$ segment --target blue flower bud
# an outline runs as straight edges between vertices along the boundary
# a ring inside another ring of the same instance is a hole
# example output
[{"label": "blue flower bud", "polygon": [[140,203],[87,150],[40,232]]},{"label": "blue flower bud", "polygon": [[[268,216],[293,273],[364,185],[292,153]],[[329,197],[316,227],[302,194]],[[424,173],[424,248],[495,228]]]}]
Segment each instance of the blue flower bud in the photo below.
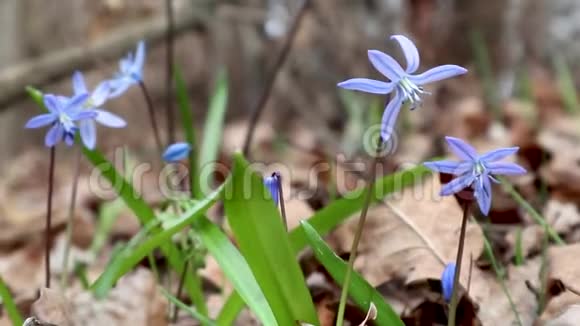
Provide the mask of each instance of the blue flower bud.
[{"label": "blue flower bud", "polygon": [[275,171],[271,176],[264,178],[264,183],[267,189],[268,189],[275,204],[277,207],[279,200],[279,182],[278,175]]},{"label": "blue flower bud", "polygon": [[453,286],[456,266],[455,263],[450,263],[446,265],[441,277],[442,291],[444,300],[448,303],[451,299],[453,291]]},{"label": "blue flower bud", "polygon": [[190,144],[184,142],[175,143],[170,145],[162,155],[163,160],[167,162],[177,162],[187,158],[191,150]]}]

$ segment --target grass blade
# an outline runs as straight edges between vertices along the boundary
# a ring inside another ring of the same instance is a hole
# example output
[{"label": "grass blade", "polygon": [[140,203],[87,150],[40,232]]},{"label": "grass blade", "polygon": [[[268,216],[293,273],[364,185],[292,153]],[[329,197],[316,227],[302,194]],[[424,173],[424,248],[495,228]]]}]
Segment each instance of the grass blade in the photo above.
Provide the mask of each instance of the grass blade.
[{"label": "grass blade", "polygon": [[296,325],[297,321],[318,324],[317,315],[309,292],[305,283],[304,277],[293,252],[281,218],[272,200],[268,196],[261,177],[251,170],[248,164],[240,154],[235,154],[231,183],[231,194],[226,194],[224,202],[226,215],[240,248],[269,303],[279,325]]},{"label": "grass blade", "polygon": [[577,114],[580,109],[580,106],[578,96],[576,92],[575,82],[570,69],[564,58],[562,56],[556,55],[553,59],[553,64],[556,72],[557,78],[557,82],[561,97],[564,103],[564,106],[567,111],[572,114]]},{"label": "grass blade", "polygon": [[2,278],[0,278],[0,296],[2,299],[2,305],[6,312],[13,325],[22,325],[23,321],[22,317],[19,311],[7,286]]},{"label": "grass blade", "polygon": [[247,263],[237,249],[220,229],[205,217],[201,217],[194,225],[195,229],[198,233],[207,249],[216,260],[223,271],[243,300],[256,315],[263,325],[277,325],[276,320],[268,303],[249,267]]},{"label": "grass blade", "polygon": [[[373,302],[377,310],[377,317],[374,323],[381,326],[404,325],[398,315],[376,290],[359,274],[353,271],[352,278],[349,287],[349,295],[362,311],[367,311]],[[317,259],[325,268],[333,278],[339,284],[343,282],[347,269],[347,264],[331,250],[312,226],[306,221],[301,221],[301,228],[303,229],[309,243],[312,248]]]},{"label": "grass blade", "polygon": [[217,158],[220,144],[222,139],[223,127],[228,98],[228,88],[227,77],[225,70],[221,70],[218,74],[215,91],[210,100],[204,131],[202,142],[200,150],[199,165],[199,169],[207,169],[207,171],[213,171],[215,162]]},{"label": "grass blade", "polygon": [[191,307],[182,302],[177,298],[170,293],[163,287],[159,287],[163,295],[172,303],[179,307],[180,309],[189,313],[192,318],[201,322],[206,325],[211,326],[216,326],[215,322],[214,322],[207,318]]}]

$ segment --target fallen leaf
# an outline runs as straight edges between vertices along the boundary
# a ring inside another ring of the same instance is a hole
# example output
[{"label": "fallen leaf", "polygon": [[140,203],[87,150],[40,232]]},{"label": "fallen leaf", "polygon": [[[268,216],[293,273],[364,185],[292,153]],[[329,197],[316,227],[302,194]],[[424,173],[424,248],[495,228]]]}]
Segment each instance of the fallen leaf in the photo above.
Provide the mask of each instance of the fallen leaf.
[{"label": "fallen leaf", "polygon": [[[580,264],[577,264],[577,257],[580,250],[580,244],[573,244],[569,245],[552,247],[548,249],[548,259],[549,269],[548,280],[560,280],[565,286],[569,286],[575,289],[580,289]],[[550,298],[541,316],[541,320],[545,322],[553,319],[567,310],[570,305],[580,304],[580,296],[568,291],[564,291]]]}]

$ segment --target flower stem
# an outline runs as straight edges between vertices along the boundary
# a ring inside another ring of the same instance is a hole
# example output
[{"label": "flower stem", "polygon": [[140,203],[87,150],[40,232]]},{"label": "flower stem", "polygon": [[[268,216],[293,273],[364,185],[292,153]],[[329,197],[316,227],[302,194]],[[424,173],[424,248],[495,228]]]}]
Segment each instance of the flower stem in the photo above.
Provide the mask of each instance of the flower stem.
[{"label": "flower stem", "polygon": [[449,311],[448,326],[455,326],[456,322],[456,313],[459,301],[459,282],[465,241],[466,227],[469,214],[469,208],[472,200],[467,200],[463,199],[463,215],[460,234],[457,255],[455,266],[456,266],[454,277],[452,296]]},{"label": "flower stem", "polygon": [[[184,262],[182,273],[181,273],[177,291],[176,296],[178,300],[182,294],[184,284],[186,275],[189,268],[189,259]],[[178,306],[176,305],[175,304],[172,316],[172,322],[175,323],[177,322],[178,312]]]},{"label": "flower stem", "polygon": [[56,151],[55,146],[50,148],[49,178],[48,181],[47,206],[46,217],[45,240],[45,287],[50,289],[50,233],[51,229],[52,209],[52,202],[54,182],[55,158]]},{"label": "flower stem", "polygon": [[175,143],[175,118],[173,102],[173,83],[174,49],[174,23],[173,0],[165,0],[166,9],[167,26],[166,33],[166,104],[167,126],[167,139],[169,144]]},{"label": "flower stem", "polygon": [[282,187],[282,182],[280,173],[276,173],[276,178],[278,183],[279,195],[280,208],[283,222],[286,229],[287,232],[288,230],[288,225],[286,213]]},{"label": "flower stem", "polygon": [[286,61],[288,56],[291,51],[293,43],[306,12],[306,10],[309,6],[311,0],[303,0],[302,4],[295,18],[292,26],[270,74],[268,76],[265,85],[266,85],[258,101],[251,114],[246,136],[243,145],[243,153],[245,157],[248,157],[250,147],[253,137],[256,125],[266,105],[272,91],[275,82],[280,71]]},{"label": "flower stem", "polygon": [[147,104],[148,112],[151,125],[154,135],[157,148],[160,156],[163,152],[163,148],[156,119],[155,117],[155,113],[152,100],[150,96],[149,92],[144,82],[140,80],[139,85]]},{"label": "flower stem", "polygon": [[342,326],[344,322],[344,316],[348,295],[348,291],[358,248],[359,243],[361,238],[371,200],[373,196],[376,176],[376,166],[380,157],[379,153],[383,143],[380,137],[377,146],[377,155],[375,155],[371,169],[367,188],[365,194],[363,206],[355,234],[350,251],[345,278],[342,287],[338,310],[336,318],[336,326]]},{"label": "flower stem", "polygon": [[63,273],[61,282],[61,287],[64,289],[68,286],[68,264],[72,239],[72,235],[74,226],[74,216],[78,186],[78,182],[80,174],[81,150],[79,146],[75,150],[75,164],[71,195],[69,205],[67,216],[67,221],[65,235],[66,236],[64,252],[63,257]]}]

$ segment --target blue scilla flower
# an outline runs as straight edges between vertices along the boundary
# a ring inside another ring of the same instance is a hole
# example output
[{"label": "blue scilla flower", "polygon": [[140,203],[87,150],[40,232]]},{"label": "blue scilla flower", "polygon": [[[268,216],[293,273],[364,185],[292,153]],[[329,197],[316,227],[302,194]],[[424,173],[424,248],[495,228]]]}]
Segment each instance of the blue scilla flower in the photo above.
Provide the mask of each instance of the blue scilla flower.
[{"label": "blue scilla flower", "polygon": [[445,267],[441,277],[441,282],[443,298],[448,304],[451,299],[453,291],[453,286],[455,274],[456,267],[455,263],[448,263]]},{"label": "blue scilla flower", "polygon": [[454,180],[443,186],[440,192],[442,196],[450,195],[458,192],[468,187],[472,187],[474,191],[474,195],[483,214],[488,215],[491,205],[492,190],[490,180],[499,183],[499,181],[493,175],[518,175],[525,174],[526,170],[518,164],[499,161],[515,153],[520,149],[517,147],[501,148],[479,155],[473,147],[460,139],[452,137],[445,137],[450,148],[461,160],[460,162],[446,161],[425,162],[424,165],[433,170],[438,172],[452,174],[457,176]]},{"label": "blue scilla flower", "polygon": [[414,74],[419,67],[420,61],[418,50],[411,40],[402,35],[394,35],[390,38],[399,42],[407,62],[407,68],[403,69],[399,63],[389,55],[377,50],[368,50],[368,57],[372,65],[376,69],[389,80],[389,82],[376,80],[365,78],[355,78],[344,81],[337,85],[341,88],[360,91],[375,94],[394,94],[386,107],[382,118],[381,131],[381,136],[384,141],[388,141],[394,129],[395,124],[402,105],[406,102],[410,103],[412,110],[422,104],[422,95],[431,93],[425,91],[422,86],[437,81],[464,74],[468,71],[464,68],[456,65],[446,65],[438,66],[420,74]]},{"label": "blue scilla flower", "polygon": [[49,113],[41,114],[31,119],[26,123],[25,128],[36,128],[52,125],[45,137],[45,146],[52,147],[62,140],[71,147],[74,143],[74,138],[78,129],[76,122],[95,118],[98,114],[93,110],[83,108],[83,104],[88,98],[88,94],[82,94],[68,98],[60,96],[56,96],[51,94],[44,94],[43,101]]},{"label": "blue scilla flower", "polygon": [[163,160],[167,162],[177,162],[187,158],[191,150],[191,145],[187,143],[183,142],[180,142],[169,145],[165,151],[162,156]]},{"label": "blue scilla flower", "polygon": [[93,119],[87,119],[79,122],[79,126],[81,138],[86,147],[90,149],[94,149],[96,145],[96,122],[105,126],[113,128],[122,128],[126,126],[125,120],[118,116],[106,110],[102,109],[103,104],[108,100],[111,90],[109,81],[102,82],[96,87],[92,93],[88,92],[82,73],[77,70],[73,75],[73,88],[75,97],[85,94],[89,94],[82,106],[85,109],[91,110],[97,113],[96,117]]},{"label": "blue scilla flower", "polygon": [[276,172],[271,174],[273,175],[264,178],[264,183],[266,187],[270,193],[273,200],[276,206],[278,205],[279,199],[279,182],[278,175]]},{"label": "blue scilla flower", "polygon": [[119,61],[119,70],[110,81],[111,89],[110,97],[112,98],[117,97],[126,91],[130,87],[141,82],[143,77],[142,72],[144,64],[146,53],[145,45],[144,41],[140,41],[134,54],[130,53],[124,58]]}]

